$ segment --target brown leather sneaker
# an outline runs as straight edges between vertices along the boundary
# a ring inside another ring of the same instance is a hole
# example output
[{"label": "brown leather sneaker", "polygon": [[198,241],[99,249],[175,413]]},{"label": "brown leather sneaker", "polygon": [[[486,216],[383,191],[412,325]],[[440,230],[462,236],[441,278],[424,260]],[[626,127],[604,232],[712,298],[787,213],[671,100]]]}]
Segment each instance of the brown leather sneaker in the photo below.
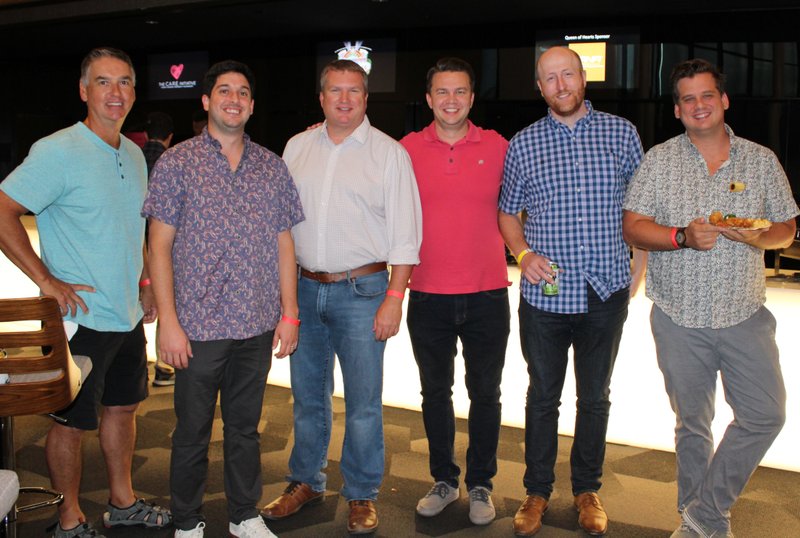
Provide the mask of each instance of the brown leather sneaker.
[{"label": "brown leather sneaker", "polygon": [[608,519],[599,497],[596,492],[585,492],[575,496],[574,501],[575,506],[579,513],[578,522],[579,526],[586,532],[591,535],[603,535],[607,532]]},{"label": "brown leather sneaker", "polygon": [[542,518],[548,507],[548,501],[542,497],[537,495],[528,495],[514,516],[513,525],[515,536],[528,537],[535,535],[542,528]]},{"label": "brown leather sneaker", "polygon": [[322,501],[324,497],[324,493],[315,491],[307,484],[295,481],[290,483],[279,497],[264,507],[260,512],[263,517],[270,520],[277,520],[285,518],[294,514],[307,504],[314,504]]},{"label": "brown leather sneaker", "polygon": [[378,526],[378,521],[377,512],[373,501],[369,500],[353,500],[349,501],[350,511],[348,521],[348,531],[351,535],[364,534],[368,534],[374,532]]}]

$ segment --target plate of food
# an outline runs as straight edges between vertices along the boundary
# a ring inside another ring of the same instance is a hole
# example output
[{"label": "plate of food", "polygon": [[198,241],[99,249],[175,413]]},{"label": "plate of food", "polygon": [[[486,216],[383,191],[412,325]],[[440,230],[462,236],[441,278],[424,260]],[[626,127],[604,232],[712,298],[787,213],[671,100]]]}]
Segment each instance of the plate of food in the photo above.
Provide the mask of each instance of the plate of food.
[{"label": "plate of food", "polygon": [[733,214],[729,214],[723,215],[721,211],[714,211],[710,216],[708,220],[710,224],[717,226],[724,227],[734,230],[757,230],[769,228],[772,224],[769,220],[761,218],[750,218],[738,217]]}]

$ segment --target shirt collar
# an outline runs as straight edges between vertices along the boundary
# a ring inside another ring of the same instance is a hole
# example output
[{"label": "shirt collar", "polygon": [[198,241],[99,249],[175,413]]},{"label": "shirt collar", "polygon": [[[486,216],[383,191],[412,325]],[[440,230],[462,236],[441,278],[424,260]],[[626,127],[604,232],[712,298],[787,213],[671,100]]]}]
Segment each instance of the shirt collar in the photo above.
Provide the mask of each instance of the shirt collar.
[{"label": "shirt collar", "polygon": [[[199,135],[205,144],[207,144],[214,148],[216,151],[221,153],[222,146],[220,142],[209,134],[207,126],[203,128],[203,132]],[[250,138],[246,131],[243,135],[244,149],[242,155],[242,161],[246,157],[249,151],[250,143]]]},{"label": "shirt collar", "polygon": [[[574,130],[584,125],[588,127],[594,119],[595,115],[592,104],[589,100],[584,100],[584,103],[587,109],[587,114],[578,120],[575,125]],[[567,125],[559,121],[553,117],[552,111],[548,106],[547,118],[553,128],[563,127],[569,129]]]},{"label": "shirt collar", "polygon": [[[730,149],[731,155],[735,154],[738,149],[739,144],[738,138],[734,133],[731,127],[727,124],[728,123],[724,124],[724,128],[729,137],[730,143]],[[695,151],[697,155],[700,155],[698,150],[691,140],[687,132],[685,130],[682,136],[683,144]]]},{"label": "shirt collar", "polygon": [[[341,142],[344,143],[351,139],[363,145],[367,140],[370,127],[370,123],[366,114],[361,124],[349,135]],[[327,128],[327,119],[321,126],[321,136],[330,143],[333,144],[333,142],[328,135]]]},{"label": "shirt collar", "polygon": [[[458,141],[454,145],[470,142],[475,143],[481,141],[481,134],[478,128],[468,119],[468,131],[464,138]],[[422,132],[423,140],[427,142],[439,142],[450,145],[439,138],[435,125],[435,121],[423,128]]]}]

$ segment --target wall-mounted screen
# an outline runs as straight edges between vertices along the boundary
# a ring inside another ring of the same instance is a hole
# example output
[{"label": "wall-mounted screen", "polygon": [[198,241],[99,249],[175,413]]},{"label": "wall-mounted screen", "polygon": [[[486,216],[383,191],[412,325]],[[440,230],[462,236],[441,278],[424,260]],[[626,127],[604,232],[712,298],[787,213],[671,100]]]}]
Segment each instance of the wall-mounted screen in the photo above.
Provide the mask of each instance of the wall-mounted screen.
[{"label": "wall-mounted screen", "polygon": [[587,77],[587,81],[597,88],[622,89],[633,89],[636,85],[637,56],[639,47],[639,32],[629,28],[599,28],[588,29],[584,28],[541,32],[537,34],[535,57],[537,59],[547,49],[553,46],[566,46],[580,55]]},{"label": "wall-mounted screen", "polygon": [[202,79],[209,66],[208,52],[194,51],[180,53],[152,54],[148,56],[148,99],[153,100],[180,99],[199,99],[202,94]]}]

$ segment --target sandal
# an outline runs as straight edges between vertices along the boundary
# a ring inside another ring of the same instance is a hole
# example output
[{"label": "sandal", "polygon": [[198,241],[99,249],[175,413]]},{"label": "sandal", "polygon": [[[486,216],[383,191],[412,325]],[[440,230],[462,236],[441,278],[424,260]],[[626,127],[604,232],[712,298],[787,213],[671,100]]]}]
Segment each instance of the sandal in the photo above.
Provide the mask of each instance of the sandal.
[{"label": "sandal", "polygon": [[96,530],[91,527],[88,523],[82,523],[71,529],[63,529],[59,523],[58,523],[48,528],[47,531],[55,529],[55,533],[51,536],[54,538],[106,538],[102,535],[98,534]]},{"label": "sandal", "polygon": [[108,502],[107,509],[103,516],[104,527],[109,528],[127,526],[141,526],[149,528],[164,528],[172,522],[172,516],[170,511],[152,503],[148,504],[142,499],[137,499],[132,505],[126,508],[119,508]]}]

